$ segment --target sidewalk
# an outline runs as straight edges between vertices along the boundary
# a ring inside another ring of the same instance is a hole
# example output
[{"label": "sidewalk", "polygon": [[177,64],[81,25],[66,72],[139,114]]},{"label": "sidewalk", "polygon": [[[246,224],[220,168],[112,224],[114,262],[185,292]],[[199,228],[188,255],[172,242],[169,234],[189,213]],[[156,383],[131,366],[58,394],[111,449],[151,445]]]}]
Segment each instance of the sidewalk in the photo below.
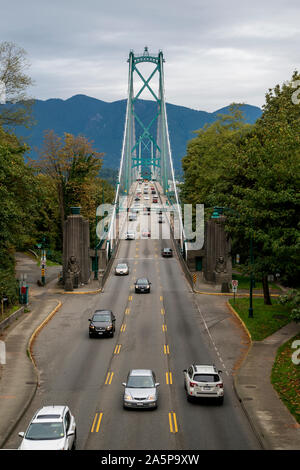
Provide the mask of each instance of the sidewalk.
[{"label": "sidewalk", "polygon": [[234,377],[234,384],[237,395],[250,421],[265,449],[270,450],[300,450],[300,426],[280,399],[270,382],[271,372],[278,348],[283,344],[300,332],[300,325],[292,322],[264,340],[253,343],[243,364]]}]

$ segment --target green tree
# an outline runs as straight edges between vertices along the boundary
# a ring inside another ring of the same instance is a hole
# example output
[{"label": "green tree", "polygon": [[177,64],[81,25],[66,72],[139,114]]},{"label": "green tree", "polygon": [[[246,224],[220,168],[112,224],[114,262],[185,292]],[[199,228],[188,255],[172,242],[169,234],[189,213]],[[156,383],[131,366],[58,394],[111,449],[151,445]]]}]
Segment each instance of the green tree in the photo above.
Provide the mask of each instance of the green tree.
[{"label": "green tree", "polygon": [[15,250],[30,246],[35,242],[33,237],[36,208],[35,204],[37,188],[32,170],[25,165],[23,155],[27,149],[26,146],[20,144],[15,136],[5,132],[0,127],[0,198],[1,202],[0,209],[0,295],[4,295],[8,296],[9,302],[13,303],[17,298],[15,274],[14,268],[15,264],[14,256]]},{"label": "green tree", "polygon": [[[32,116],[32,111],[33,99],[29,98],[27,94],[28,88],[33,84],[33,80],[26,72],[29,67],[26,51],[12,42],[5,41],[0,43],[0,82],[2,95],[5,90],[6,103],[0,104],[0,125],[13,127],[17,125],[23,125],[27,126],[32,125],[33,121]],[[3,84],[5,89],[3,90]]]},{"label": "green tree", "polygon": [[[201,202],[208,206],[222,206],[227,208],[227,229],[241,251],[249,253],[249,241],[252,236],[254,248],[254,265],[248,260],[249,268],[263,281],[265,302],[271,303],[268,282],[268,274],[280,272],[282,279],[291,282],[298,275],[299,254],[299,106],[294,105],[291,98],[294,89],[290,83],[268,91],[262,117],[254,126],[241,126],[241,120],[236,113],[232,115],[238,125],[224,130],[224,117],[218,122],[200,131],[197,138],[188,145],[188,156],[183,159],[183,167],[185,174],[183,189],[184,202]],[[294,73],[293,80],[300,77]]]}]

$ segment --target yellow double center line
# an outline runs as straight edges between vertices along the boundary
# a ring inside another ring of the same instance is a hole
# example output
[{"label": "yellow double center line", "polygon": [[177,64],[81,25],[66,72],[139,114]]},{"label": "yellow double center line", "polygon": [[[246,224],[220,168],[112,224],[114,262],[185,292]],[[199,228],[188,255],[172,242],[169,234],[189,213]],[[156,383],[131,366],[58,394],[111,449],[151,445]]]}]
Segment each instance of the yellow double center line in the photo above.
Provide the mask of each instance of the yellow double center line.
[{"label": "yellow double center line", "polygon": [[117,344],[114,350],[114,354],[119,354],[120,353],[121,345],[120,343],[119,345]]},{"label": "yellow double center line", "polygon": [[171,385],[173,383],[172,380],[172,373],[170,372],[166,372],[166,383],[167,385]]},{"label": "yellow double center line", "polygon": [[105,383],[105,385],[110,385],[112,381],[114,374],[114,372],[108,372]]},{"label": "yellow double center line", "polygon": [[102,411],[101,413],[96,412],[92,425],[91,432],[92,434],[94,431],[96,432],[100,431],[99,430],[103,415]]},{"label": "yellow double center line", "polygon": [[169,412],[169,420],[170,432],[173,433],[177,433],[178,431],[177,421],[175,412]]}]

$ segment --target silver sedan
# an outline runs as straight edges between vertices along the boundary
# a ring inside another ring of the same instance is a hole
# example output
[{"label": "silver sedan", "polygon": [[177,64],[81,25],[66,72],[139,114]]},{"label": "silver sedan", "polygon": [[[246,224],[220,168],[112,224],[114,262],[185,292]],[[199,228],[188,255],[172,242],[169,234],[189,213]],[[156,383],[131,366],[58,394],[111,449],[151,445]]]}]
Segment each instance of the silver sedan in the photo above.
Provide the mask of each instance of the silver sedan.
[{"label": "silver sedan", "polygon": [[125,263],[118,263],[115,269],[115,274],[118,275],[128,275],[129,273],[129,268],[127,264]]},{"label": "silver sedan", "polygon": [[156,408],[158,400],[158,392],[157,388],[160,384],[156,382],[156,378],[154,373],[152,370],[144,369],[135,369],[130,371],[127,378],[127,382],[122,384],[125,388],[123,399],[123,404],[124,408]]}]

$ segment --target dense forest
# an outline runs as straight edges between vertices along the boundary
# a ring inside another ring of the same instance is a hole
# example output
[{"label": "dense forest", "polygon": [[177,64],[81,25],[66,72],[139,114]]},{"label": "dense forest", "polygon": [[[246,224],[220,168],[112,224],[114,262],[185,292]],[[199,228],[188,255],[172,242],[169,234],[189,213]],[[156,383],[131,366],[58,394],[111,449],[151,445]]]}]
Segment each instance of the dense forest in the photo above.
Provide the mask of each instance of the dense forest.
[{"label": "dense forest", "polygon": [[[225,214],[227,229],[233,240],[232,255],[240,254],[245,270],[263,281],[265,302],[271,303],[268,286],[268,274],[277,275],[284,285],[299,287],[300,244],[299,233],[300,125],[300,106],[294,84],[299,83],[299,72],[294,72],[291,80],[268,91],[262,115],[253,125],[245,123],[239,105],[232,105],[229,114],[219,116],[218,120],[198,131],[196,137],[188,143],[186,156],[182,160],[184,181],[180,187],[182,203],[197,204],[204,204],[206,208],[206,216],[210,217],[215,207],[219,207],[219,213]],[[249,245],[251,239],[253,247],[251,260]]]}]

